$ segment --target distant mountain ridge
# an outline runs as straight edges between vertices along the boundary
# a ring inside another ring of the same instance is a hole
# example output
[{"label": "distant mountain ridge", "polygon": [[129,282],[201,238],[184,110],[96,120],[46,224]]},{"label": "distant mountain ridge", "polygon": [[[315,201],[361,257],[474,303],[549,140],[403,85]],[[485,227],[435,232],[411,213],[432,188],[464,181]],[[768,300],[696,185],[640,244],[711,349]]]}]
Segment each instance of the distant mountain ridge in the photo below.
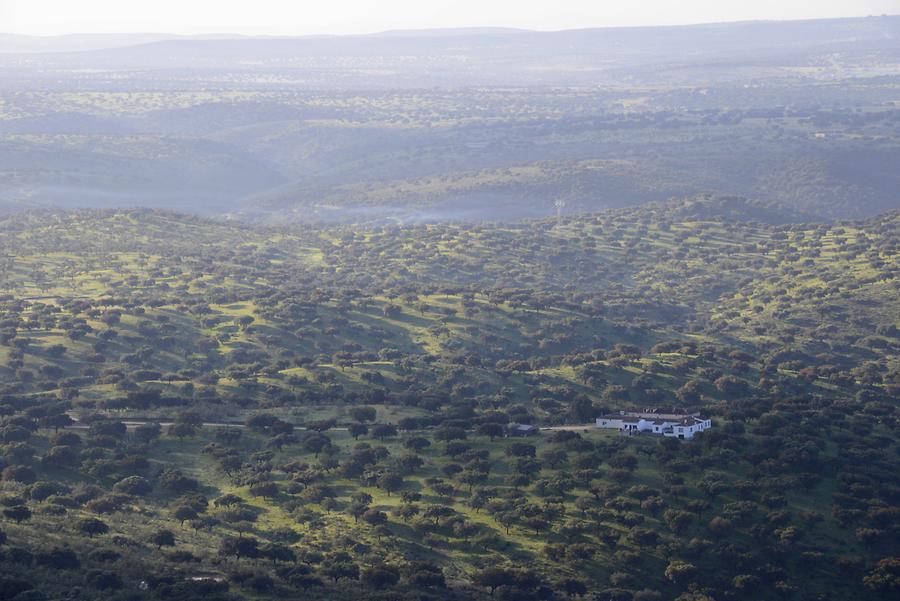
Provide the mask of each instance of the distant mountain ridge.
[{"label": "distant mountain ridge", "polygon": [[[486,44],[512,44],[531,54],[553,51],[600,52],[616,55],[673,51],[678,55],[688,55],[703,47],[718,51],[774,47],[797,48],[829,43],[900,40],[900,15],[885,16],[788,21],[747,21],[670,26],[604,27],[550,31],[540,31],[499,27],[393,30],[369,34],[297,36],[259,36],[234,34],[182,35],[155,33],[121,34],[83,34],[63,36],[33,36],[0,33],[0,53],[93,51],[102,54],[112,52],[121,60],[146,60],[158,49],[187,53],[176,58],[200,57],[225,51],[235,55],[277,55],[294,51],[330,55],[361,49],[361,44],[372,45],[383,51],[409,52],[409,42],[430,45],[432,50],[447,52],[465,50],[476,52]],[[473,44],[471,49],[458,48],[457,43],[463,39]]]},{"label": "distant mountain ridge", "polygon": [[92,51],[119,48],[153,43],[168,40],[190,39],[195,40],[222,39],[237,39],[243,37],[237,34],[217,34],[186,36],[161,33],[133,33],[79,34],[40,36],[20,34],[0,33],[0,54],[50,53]]},{"label": "distant mountain ridge", "polygon": [[622,32],[627,33],[645,31],[657,33],[665,31],[688,30],[719,30],[727,28],[757,29],[761,27],[784,30],[826,24],[837,30],[849,27],[866,27],[871,23],[900,18],[900,14],[874,16],[787,20],[753,20],[706,22],[680,25],[606,26],[551,30],[539,30],[499,26],[492,26],[396,29],[359,34],[258,35],[224,32],[204,34],[180,34],[156,32],[88,33],[53,35],[35,35],[0,32],[0,41],[39,42],[65,41],[72,44],[86,43],[93,40],[111,47],[118,44],[151,43],[164,40],[264,39],[283,39],[298,40],[321,39],[348,39],[370,37],[441,36],[468,35],[521,34],[555,35],[578,32]]},{"label": "distant mountain ridge", "polygon": [[[863,217],[900,207],[900,110],[896,92],[900,78],[900,16],[845,19],[719,23],[687,26],[586,29],[546,32],[502,28],[390,31],[370,35],[290,37],[149,34],[37,38],[0,34],[0,196],[8,207],[146,206],[175,208],[255,220],[359,223],[517,220],[555,215],[558,201],[566,215],[709,194],[750,198],[824,220]],[[798,218],[777,211],[777,220]]]}]

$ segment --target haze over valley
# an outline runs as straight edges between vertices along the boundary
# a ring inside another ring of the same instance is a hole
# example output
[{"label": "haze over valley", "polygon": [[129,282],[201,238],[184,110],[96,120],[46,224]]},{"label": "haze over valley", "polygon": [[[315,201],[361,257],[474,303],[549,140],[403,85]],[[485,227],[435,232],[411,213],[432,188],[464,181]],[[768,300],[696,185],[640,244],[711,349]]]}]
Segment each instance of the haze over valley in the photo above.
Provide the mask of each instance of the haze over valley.
[{"label": "haze over valley", "polygon": [[413,31],[342,37],[197,39],[173,36],[81,36],[49,39],[10,35],[0,40],[0,204],[7,212],[23,208],[137,206],[166,208],[266,222],[359,222],[517,219],[552,215],[555,201],[564,200],[567,213],[590,212],[706,193],[741,196],[821,219],[866,217],[896,207],[899,111],[895,97],[900,73],[900,17],[541,32],[497,29]]},{"label": "haze over valley", "polygon": [[900,15],[859,16],[893,6],[889,0],[756,2],[639,0],[626,4],[563,0],[552,3],[333,0],[329,3],[0,0],[0,51],[0,601],[897,601],[900,588]]}]

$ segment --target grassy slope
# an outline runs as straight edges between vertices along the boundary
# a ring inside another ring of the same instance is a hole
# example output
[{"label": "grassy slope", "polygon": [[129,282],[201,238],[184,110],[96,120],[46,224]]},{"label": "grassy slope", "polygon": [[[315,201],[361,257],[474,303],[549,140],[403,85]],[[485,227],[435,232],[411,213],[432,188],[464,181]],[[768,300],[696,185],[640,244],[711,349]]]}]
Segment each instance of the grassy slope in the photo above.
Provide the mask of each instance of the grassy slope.
[{"label": "grassy slope", "polygon": [[[601,403],[601,387],[578,377],[583,362],[565,362],[561,357],[632,342],[643,348],[642,359],[593,358],[587,362],[604,381],[629,386],[635,376],[644,374],[669,402],[674,390],[706,366],[756,382],[763,364],[753,359],[748,371],[730,365],[723,353],[709,357],[684,351],[647,352],[656,341],[675,339],[766,353],[786,345],[807,355],[826,353],[846,371],[873,362],[882,374],[897,364],[896,347],[874,329],[897,320],[896,215],[865,223],[787,228],[705,221],[676,221],[633,211],[574,220],[513,226],[431,226],[400,230],[260,230],[148,212],[41,214],[7,219],[0,233],[13,267],[6,271],[7,311],[18,309],[17,336],[33,339],[19,366],[10,367],[14,346],[0,346],[0,370],[7,384],[20,382],[23,369],[42,381],[41,368],[58,366],[57,383],[90,369],[98,333],[112,327],[118,331],[98,369],[182,371],[182,381],[153,380],[139,384],[184,397],[208,419],[241,419],[262,407],[294,423],[334,416],[343,422],[352,399],[326,393],[336,382],[348,393],[366,393],[374,372],[385,378],[378,386],[396,394],[426,391],[477,399],[480,406],[522,404],[544,423],[568,421],[565,403],[542,405],[539,398],[559,399],[562,385]],[[508,534],[495,519],[456,500],[452,508],[499,539],[486,549],[445,532],[430,549],[401,519],[391,517],[389,539],[343,513],[305,502],[302,511],[289,509],[294,494],[263,500],[229,479],[201,449],[214,438],[206,428],[194,439],[164,438],[149,450],[154,466],[173,465],[198,478],[209,498],[233,491],[261,513],[253,532],[263,540],[284,526],[301,533],[299,548],[338,548],[352,535],[362,564],[420,556],[441,564],[452,582],[462,586],[479,567],[510,561],[532,565],[549,576],[568,573],[587,579],[593,589],[608,586],[611,573],[624,571],[672,592],[661,578],[665,552],[623,539],[615,549],[601,545],[597,558],[585,565],[549,563],[541,554],[545,542],[560,538],[514,525]],[[105,517],[115,531],[141,542],[163,525],[175,529],[180,547],[203,558],[202,569],[227,570],[212,551],[227,527],[208,533],[179,528],[168,513],[174,498],[158,492],[128,512]],[[663,489],[666,469],[655,457],[657,441],[624,439],[592,431],[585,438],[614,453],[622,446],[640,459],[629,483]],[[4,527],[16,544],[71,543],[86,552],[92,543],[74,538],[70,522],[82,509],[61,517],[45,515],[28,524]],[[803,537],[804,548],[827,548],[830,555],[861,553],[851,531],[829,518]],[[721,468],[705,463],[684,470],[686,495],[671,501],[677,507],[698,496],[697,481],[718,472],[733,484],[755,472],[746,456]],[[96,379],[77,386],[76,412],[87,414],[126,394],[117,384]],[[814,510],[828,517],[833,477],[810,492],[789,489],[789,511]],[[422,453],[427,465],[406,480],[405,490],[424,489],[423,505],[438,500],[423,483],[450,461],[434,447]],[[332,476],[340,510],[355,490],[366,490],[382,510],[396,505],[398,496]],[[340,368],[332,358],[350,343],[375,354],[382,348],[395,348],[409,363],[370,357]],[[473,353],[495,362],[538,356],[544,363],[510,373],[454,360]],[[501,486],[509,469],[502,443],[475,438],[472,445],[491,451],[491,485]],[[818,380],[805,389],[833,400],[856,393],[861,382]],[[71,301],[105,299],[123,312],[119,323],[109,327],[98,313]],[[421,407],[379,404],[379,422],[430,414]],[[124,573],[139,573],[142,557],[157,561],[160,554],[142,543],[122,559]],[[725,396],[708,381],[702,381],[702,403],[718,414],[730,408]],[[147,323],[173,339],[134,365],[125,360],[142,346],[159,347],[160,334],[146,335]],[[304,305],[288,319],[286,302],[267,304],[269,294],[302,288],[305,292],[285,296]],[[66,337],[63,321],[82,319],[95,330],[79,341]],[[288,446],[273,461],[317,462],[303,447]],[[65,392],[27,385],[6,391],[36,400]],[[237,447],[244,456],[263,448],[266,438],[248,433]],[[331,434],[341,457],[349,454],[353,441],[342,430]],[[703,523],[737,497],[729,490],[717,498]],[[263,353],[231,371],[229,358],[236,352]],[[578,488],[565,497],[567,512],[576,517],[575,499],[589,493]],[[85,479],[41,467],[40,479]],[[657,516],[647,514],[643,526],[671,535]],[[746,529],[739,529],[733,541],[759,551]],[[682,538],[711,536],[697,519]],[[314,405],[281,394],[324,393]],[[404,289],[411,281],[432,287],[413,298]],[[615,551],[638,550],[642,559],[636,566]],[[48,447],[44,431],[30,442],[40,454]],[[45,350],[55,343],[67,347],[62,360]],[[778,365],[778,374],[790,380],[797,374],[790,365]],[[859,339],[882,338],[887,347],[866,347]],[[696,362],[686,375],[676,365],[684,358]],[[160,408],[137,412],[168,416],[177,410]],[[211,370],[222,376],[214,385],[201,378]],[[290,358],[315,357],[313,364],[293,365]],[[393,457],[400,454],[399,440],[386,441]],[[211,313],[192,310],[205,296]],[[840,456],[839,445],[828,444],[826,456]],[[802,572],[799,558],[789,562],[791,574]],[[840,586],[822,574],[821,589]],[[618,516],[606,526],[625,533]],[[880,427],[873,434],[890,440],[892,434]],[[275,470],[275,480],[286,485],[287,475]],[[385,314],[386,305],[399,305],[399,313]],[[537,441],[539,452],[548,445],[545,435]],[[529,488],[529,501],[544,502]],[[236,321],[252,315],[249,328]],[[831,309],[822,312],[822,291]],[[111,409],[112,417],[134,414]]]}]

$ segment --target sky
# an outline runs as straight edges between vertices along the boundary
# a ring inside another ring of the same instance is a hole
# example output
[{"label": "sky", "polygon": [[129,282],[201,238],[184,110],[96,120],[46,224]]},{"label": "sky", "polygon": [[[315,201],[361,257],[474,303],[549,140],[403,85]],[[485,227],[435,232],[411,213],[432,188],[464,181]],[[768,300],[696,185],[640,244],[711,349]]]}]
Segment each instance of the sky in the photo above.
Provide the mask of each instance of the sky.
[{"label": "sky", "polygon": [[39,35],[54,35],[78,33],[130,33],[143,32],[185,34],[231,33],[257,35],[304,35],[368,33],[396,29],[497,26],[544,30],[616,26],[665,25],[763,19],[795,19],[900,14],[900,0],[488,0],[61,0],[0,0],[0,32]]}]

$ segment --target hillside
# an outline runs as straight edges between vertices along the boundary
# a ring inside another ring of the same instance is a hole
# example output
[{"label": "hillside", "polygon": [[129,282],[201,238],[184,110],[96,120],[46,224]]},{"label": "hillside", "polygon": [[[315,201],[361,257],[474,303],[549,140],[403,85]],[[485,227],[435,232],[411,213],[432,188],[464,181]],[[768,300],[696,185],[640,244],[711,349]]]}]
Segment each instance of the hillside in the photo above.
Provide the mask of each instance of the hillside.
[{"label": "hillside", "polygon": [[[264,223],[383,224],[470,221],[504,222],[554,216],[556,201],[565,201],[564,214],[575,215],[705,194],[739,196],[788,208],[805,220],[862,219],[900,208],[900,176],[893,166],[900,162],[900,108],[896,92],[900,78],[900,16],[872,18],[543,32],[487,29],[382,33],[378,35],[295,38],[193,38],[125,37],[17,39],[5,42],[11,47],[35,47],[35,52],[3,52],[0,37],[0,211],[94,207],[188,208],[195,214]],[[79,47],[96,49],[53,53],[52,48]]]},{"label": "hillside", "polygon": [[[731,198],[703,197],[581,216],[506,224],[443,224],[361,227],[260,227],[149,210],[34,211],[0,220],[0,412],[2,416],[3,594],[53,598],[77,585],[83,598],[188,599],[287,598],[334,599],[551,599],[588,593],[611,599],[758,599],[760,594],[794,600],[891,598],[896,589],[898,455],[896,399],[900,393],[900,213],[830,224],[770,224],[758,219],[784,209]],[[589,427],[598,414],[634,406],[681,405],[712,417],[714,428],[692,441],[621,435]],[[522,440],[503,436],[509,422],[556,428]]]},{"label": "hillside", "polygon": [[[232,70],[247,84],[248,64],[264,72],[288,70],[294,75],[288,83],[358,90],[362,89],[548,85],[586,85],[600,78],[606,83],[682,83],[696,78],[696,68],[702,64],[712,82],[743,80],[753,75],[781,75],[802,67],[822,66],[835,59],[843,63],[896,57],[896,42],[900,35],[900,16],[798,21],[764,21],[661,27],[624,27],[545,32],[508,29],[470,29],[387,32],[376,35],[203,39],[149,39],[141,45],[139,37],[81,42],[83,47],[98,46],[85,57],[81,51],[30,55],[53,69],[64,70],[87,60],[104,70],[162,71],[167,70]],[[11,41],[11,46],[28,47],[28,38]],[[77,40],[56,40],[60,48]],[[98,80],[109,76],[99,73],[87,79]],[[13,64],[22,54],[7,54]],[[205,79],[194,78],[195,87]],[[43,42],[53,47],[53,39]]]}]

